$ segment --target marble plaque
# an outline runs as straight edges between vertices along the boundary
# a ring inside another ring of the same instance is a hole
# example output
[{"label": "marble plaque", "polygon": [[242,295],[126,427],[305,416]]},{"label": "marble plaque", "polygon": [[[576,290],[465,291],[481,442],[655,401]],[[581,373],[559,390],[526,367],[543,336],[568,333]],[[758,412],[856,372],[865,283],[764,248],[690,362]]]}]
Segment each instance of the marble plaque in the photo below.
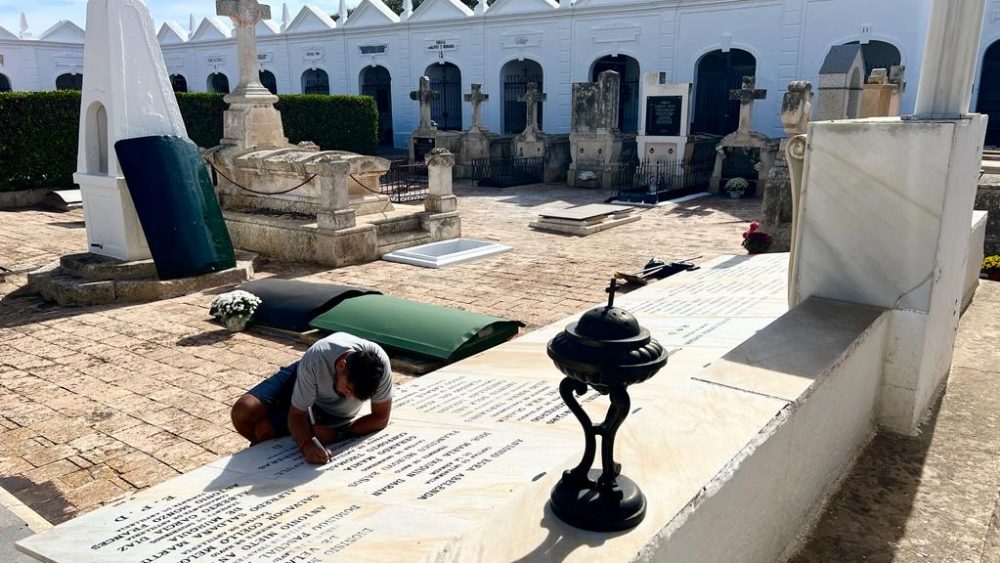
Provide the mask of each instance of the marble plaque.
[{"label": "marble plaque", "polygon": [[681,113],[683,96],[651,96],[646,99],[646,126],[645,133],[649,136],[676,136],[680,134],[682,117]]}]

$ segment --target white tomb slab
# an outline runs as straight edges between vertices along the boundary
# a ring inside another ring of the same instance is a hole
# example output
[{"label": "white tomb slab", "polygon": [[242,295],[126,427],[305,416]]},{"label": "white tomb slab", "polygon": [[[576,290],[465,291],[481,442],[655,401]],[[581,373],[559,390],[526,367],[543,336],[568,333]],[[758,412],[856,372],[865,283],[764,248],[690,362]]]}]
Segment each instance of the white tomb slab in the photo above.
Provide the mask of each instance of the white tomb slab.
[{"label": "white tomb slab", "polygon": [[451,265],[468,262],[510,251],[514,248],[500,244],[464,238],[460,238],[417,246],[392,252],[382,256],[382,260],[429,268],[439,268]]},{"label": "white tomb slab", "polygon": [[691,83],[666,83],[664,74],[656,72],[644,73],[640,88],[640,128],[636,137],[639,160],[653,164],[684,161],[689,129]]},{"label": "white tomb slab", "polygon": [[[545,507],[550,489],[563,471],[577,464],[583,448],[582,429],[557,394],[561,375],[546,355],[546,341],[578,315],[425,376],[396,390],[393,421],[382,433],[334,447],[332,463],[322,466],[307,465],[289,438],[264,443],[77,518],[17,544],[19,549],[44,561],[83,563],[112,560],[126,562],[329,560],[388,561],[552,561],[545,534],[565,538],[566,546],[599,545],[602,561],[622,561],[640,550],[718,473],[777,416],[787,401],[729,388],[693,378],[701,367],[708,366],[738,344],[738,337],[775,318],[752,317],[753,304],[729,304],[730,318],[712,297],[713,277],[767,300],[785,296],[783,255],[746,258],[725,257],[621,296],[655,336],[675,350],[666,368],[647,382],[631,388],[632,411],[619,433],[616,458],[647,493],[650,508],[645,522],[629,533],[606,535],[578,531],[554,519]],[[663,306],[664,295],[685,295],[685,287],[708,295],[707,303],[678,309]],[[604,419],[608,398],[590,390],[580,400],[594,421]],[[682,340],[663,328],[685,324],[702,327]],[[574,549],[557,560],[594,562],[586,549]]]}]

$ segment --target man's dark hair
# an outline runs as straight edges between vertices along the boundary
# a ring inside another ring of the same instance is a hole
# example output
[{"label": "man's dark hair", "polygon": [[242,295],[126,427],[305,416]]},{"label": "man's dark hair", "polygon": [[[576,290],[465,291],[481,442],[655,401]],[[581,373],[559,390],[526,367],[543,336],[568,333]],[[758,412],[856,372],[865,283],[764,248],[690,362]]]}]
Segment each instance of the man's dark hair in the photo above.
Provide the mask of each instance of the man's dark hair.
[{"label": "man's dark hair", "polygon": [[355,397],[360,400],[368,400],[374,395],[384,375],[384,364],[378,353],[373,350],[360,350],[349,354],[346,359],[347,375],[347,380],[351,387]]}]

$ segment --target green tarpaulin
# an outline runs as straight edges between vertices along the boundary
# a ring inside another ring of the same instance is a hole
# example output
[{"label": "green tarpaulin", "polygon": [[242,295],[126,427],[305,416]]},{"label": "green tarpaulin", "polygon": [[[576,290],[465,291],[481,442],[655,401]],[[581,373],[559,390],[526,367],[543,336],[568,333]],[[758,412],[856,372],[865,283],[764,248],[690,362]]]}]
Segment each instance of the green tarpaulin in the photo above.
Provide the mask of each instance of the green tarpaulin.
[{"label": "green tarpaulin", "polygon": [[394,348],[440,359],[453,361],[464,358],[497,345],[516,335],[523,323],[480,314],[381,295],[366,295],[345,300],[329,311],[315,318],[309,325],[315,328],[335,332],[346,332]]}]

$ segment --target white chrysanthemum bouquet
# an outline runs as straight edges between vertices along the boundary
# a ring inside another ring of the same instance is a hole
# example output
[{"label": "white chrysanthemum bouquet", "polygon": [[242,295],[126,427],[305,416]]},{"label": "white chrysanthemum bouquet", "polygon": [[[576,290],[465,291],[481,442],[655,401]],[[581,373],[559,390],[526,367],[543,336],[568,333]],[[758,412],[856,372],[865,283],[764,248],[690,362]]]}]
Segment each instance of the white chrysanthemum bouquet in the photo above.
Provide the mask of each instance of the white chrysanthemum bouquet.
[{"label": "white chrysanthemum bouquet", "polygon": [[242,330],[261,302],[260,298],[246,291],[236,290],[218,296],[213,300],[210,310],[211,315],[222,320],[230,330]]}]

